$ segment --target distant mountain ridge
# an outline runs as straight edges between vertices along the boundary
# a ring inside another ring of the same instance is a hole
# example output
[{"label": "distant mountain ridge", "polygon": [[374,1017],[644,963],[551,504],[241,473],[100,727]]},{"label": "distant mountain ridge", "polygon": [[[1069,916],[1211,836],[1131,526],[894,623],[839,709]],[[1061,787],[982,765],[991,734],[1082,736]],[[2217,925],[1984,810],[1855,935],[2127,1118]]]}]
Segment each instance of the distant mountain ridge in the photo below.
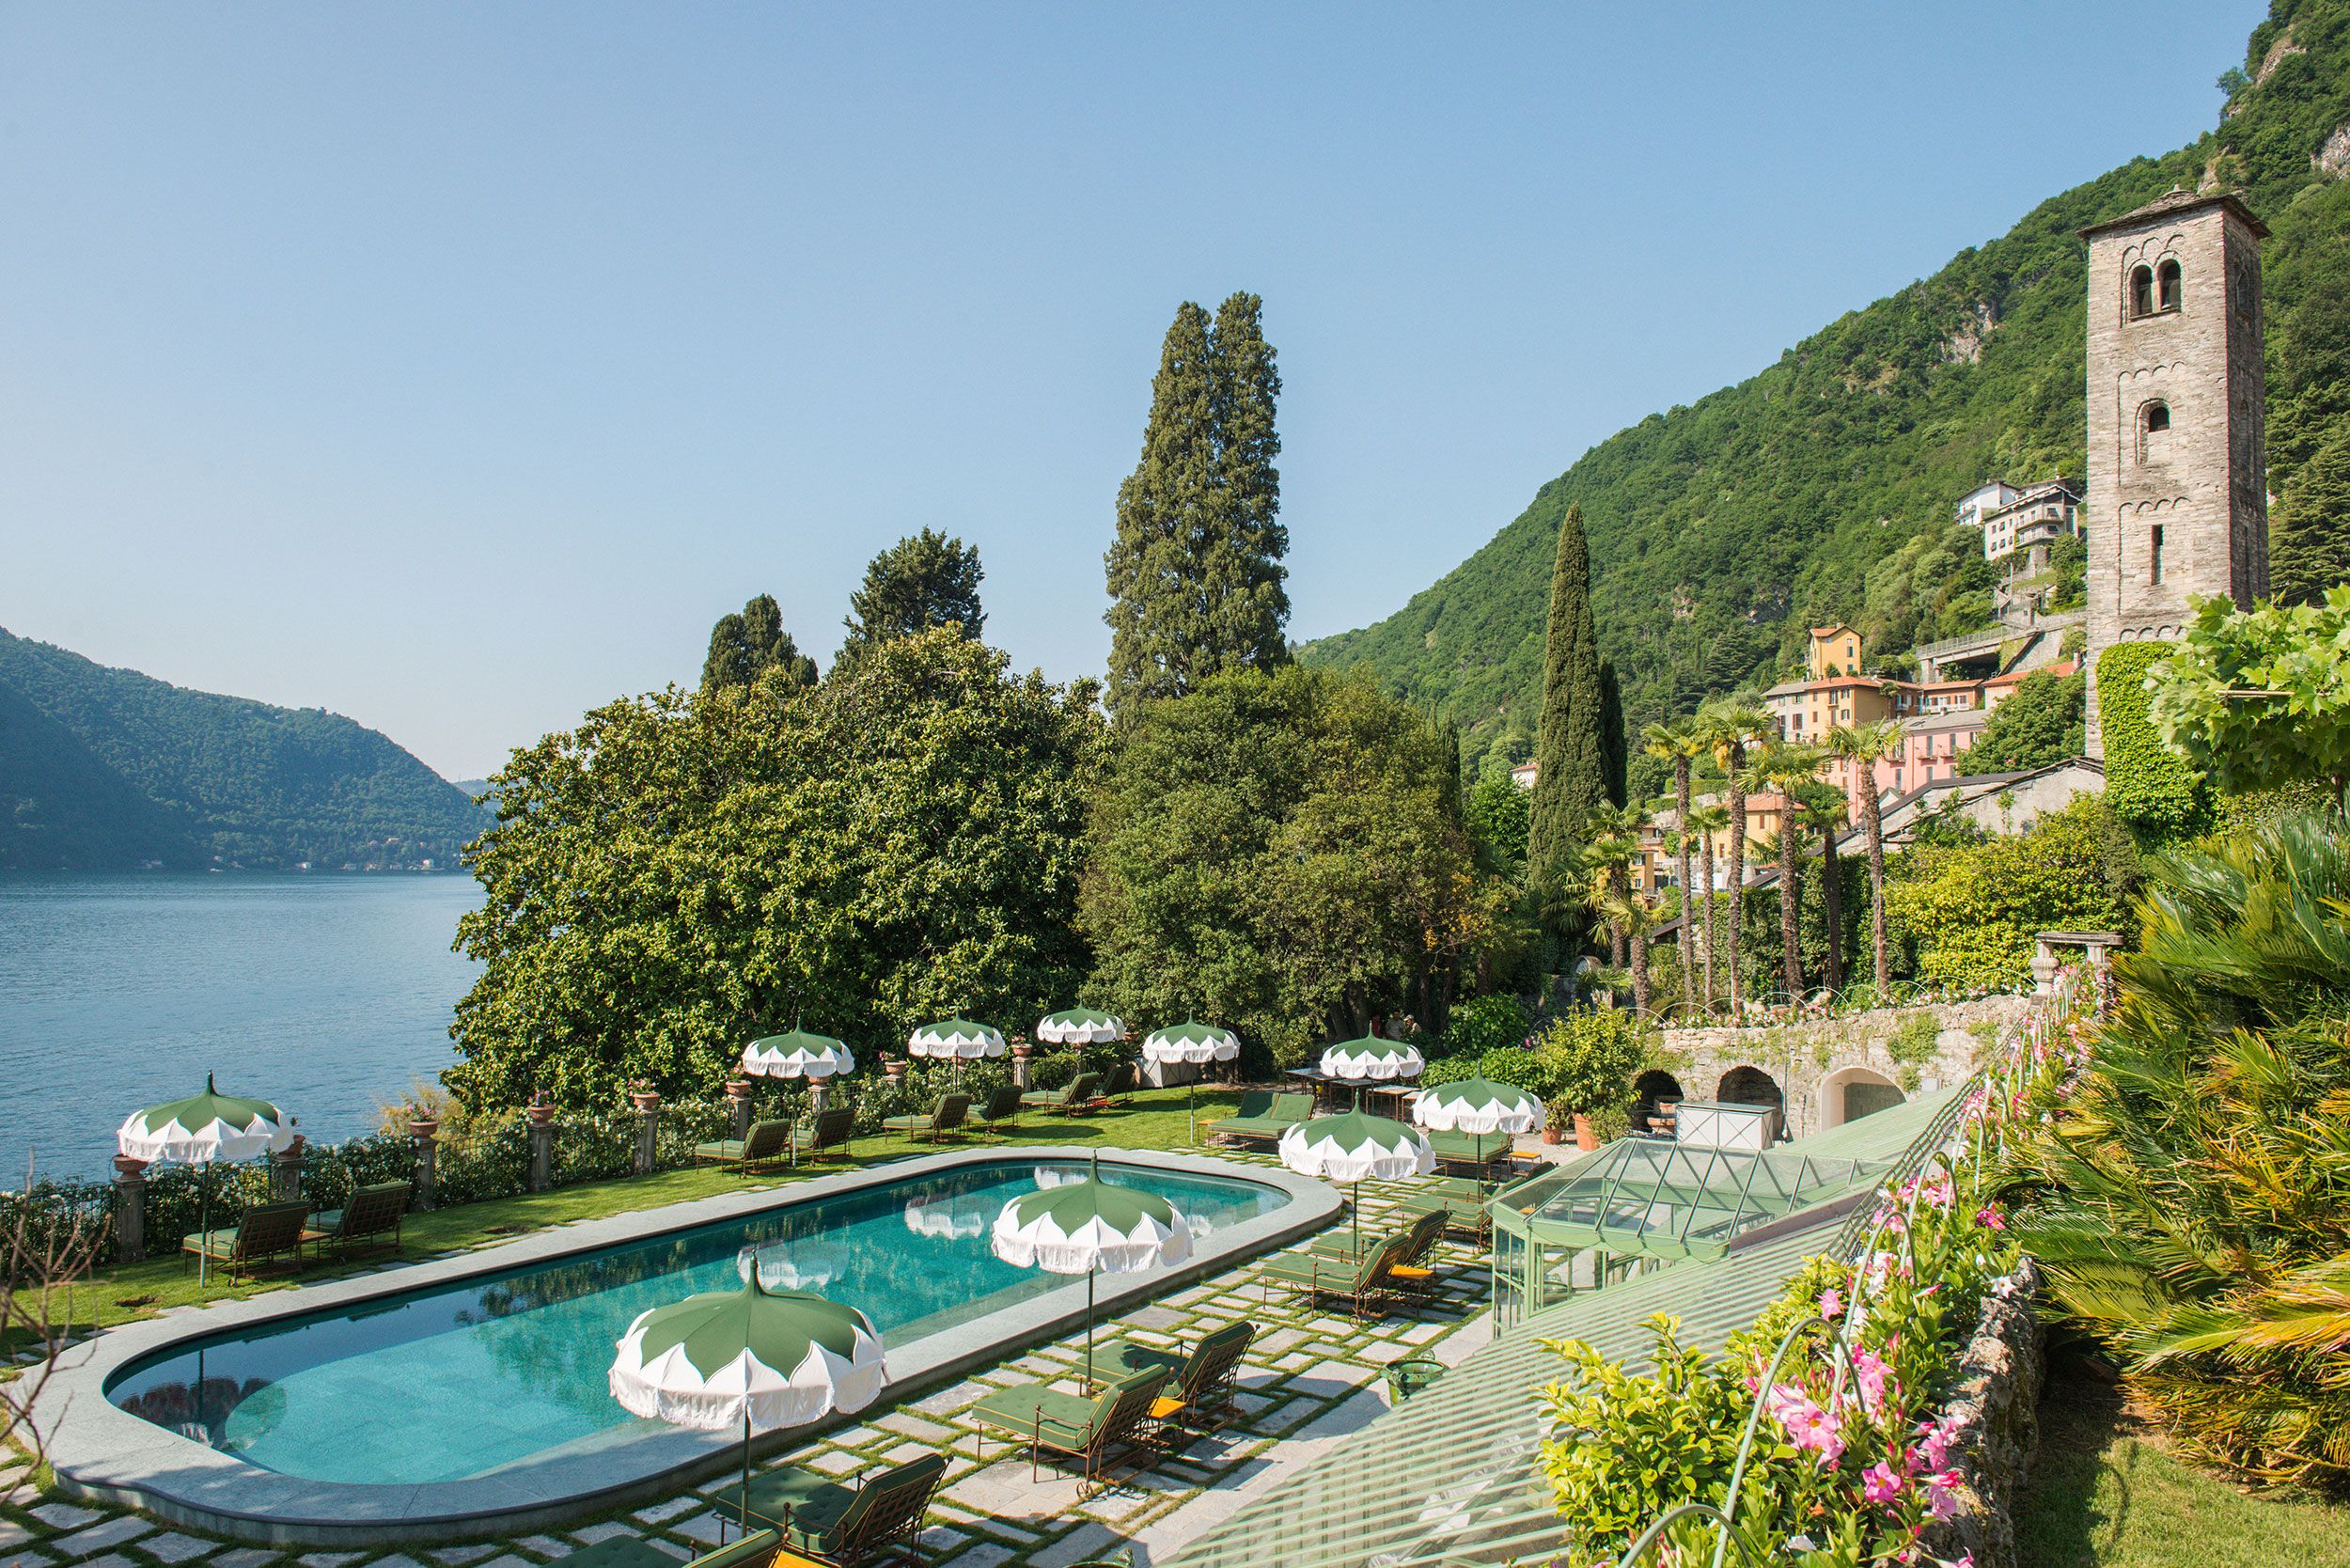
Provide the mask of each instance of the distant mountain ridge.
[{"label": "distant mountain ridge", "polygon": [[180,688],[135,671],[103,666],[70,651],[0,631],[0,870],[243,868],[248,869],[453,870],[461,848],[488,823],[470,798],[388,738],[344,716]]},{"label": "distant mountain ridge", "polygon": [[[1804,627],[1842,620],[1862,632],[1872,657],[1973,629],[1988,619],[1991,573],[1977,535],[1952,526],[1952,504],[1986,478],[2026,481],[2083,472],[2085,248],[2075,230],[2183,188],[2237,188],[2273,230],[2264,249],[2271,493],[2350,412],[2350,0],[2277,0],[2225,85],[2231,96],[2217,129],[2162,159],[2141,158],[2041,203],[2004,235],[1961,253],[1934,275],[1835,321],[1747,380],[1640,422],[1592,447],[1474,555],[1383,621],[1302,645],[1306,662],[1370,666],[1387,688],[1458,720],[1469,760],[1496,765],[1529,753],[1540,694],[1548,586],[1559,523],[1571,504],[1581,505],[1593,567],[1593,606],[1603,652],[1619,667],[1630,728],[1689,712],[1704,698],[1794,666]],[[1653,789],[1663,765],[1641,760],[1635,777]]]}]

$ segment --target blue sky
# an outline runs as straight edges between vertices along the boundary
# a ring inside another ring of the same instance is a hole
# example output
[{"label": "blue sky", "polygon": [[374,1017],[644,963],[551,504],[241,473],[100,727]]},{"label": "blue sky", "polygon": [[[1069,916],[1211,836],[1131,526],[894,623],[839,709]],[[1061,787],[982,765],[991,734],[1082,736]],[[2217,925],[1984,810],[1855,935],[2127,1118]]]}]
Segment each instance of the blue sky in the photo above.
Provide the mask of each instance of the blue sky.
[{"label": "blue sky", "polygon": [[1931,271],[2059,189],[2208,129],[2258,4],[2124,4],[1695,8],[460,6],[0,7],[0,626],[185,684],[352,713],[461,777],[610,697],[695,678],[711,621],[756,591],[774,591],[803,647],[828,659],[863,562],[902,533],[935,525],[981,547],[990,640],[1058,679],[1100,668],[1107,651],[1102,571],[1118,481],[1135,463],[1159,339],[1178,301],[1257,290],[1280,355],[1294,636],[1374,620],[1470,553],[1594,441],[1751,372],[1800,336]]}]

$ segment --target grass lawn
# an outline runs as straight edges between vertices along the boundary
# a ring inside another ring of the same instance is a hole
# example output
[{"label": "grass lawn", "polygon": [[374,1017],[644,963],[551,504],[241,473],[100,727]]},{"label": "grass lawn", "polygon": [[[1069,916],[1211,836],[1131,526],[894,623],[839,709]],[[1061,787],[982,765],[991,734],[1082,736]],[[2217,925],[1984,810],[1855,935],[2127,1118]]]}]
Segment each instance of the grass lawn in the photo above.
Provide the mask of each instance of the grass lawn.
[{"label": "grass lawn", "polygon": [[2117,1390],[2077,1376],[2056,1381],[2043,1404],[2041,1449],[2016,1520],[2021,1568],[2330,1568],[2350,1563],[2350,1508],[2284,1492],[2250,1492],[2173,1457],[2157,1433],[2129,1416]]},{"label": "grass lawn", "polygon": [[[403,1230],[404,1251],[410,1258],[492,1243],[548,1226],[661,1206],[744,1188],[785,1186],[802,1179],[934,1152],[929,1143],[877,1137],[855,1140],[855,1156],[749,1179],[713,1168],[670,1170],[651,1175],[561,1187],[545,1192],[408,1215]],[[153,1314],[161,1309],[286,1288],[293,1279],[281,1277],[232,1286],[216,1274],[199,1290],[192,1260],[185,1267],[174,1252],[131,1265],[102,1267],[61,1294],[52,1309],[63,1317],[68,1296],[75,1327],[102,1326]],[[1183,1149],[1190,1140],[1184,1089],[1141,1090],[1121,1109],[1074,1119],[1030,1112],[998,1139],[981,1134],[939,1147],[994,1147],[1015,1152],[1024,1146],[1098,1143],[1104,1148]],[[1198,1097],[1200,1118],[1226,1113],[1238,1099],[1235,1091],[1202,1089]],[[345,1270],[331,1262],[310,1265],[297,1278],[304,1282],[331,1278]],[[0,1342],[1,1353],[17,1347]]]}]

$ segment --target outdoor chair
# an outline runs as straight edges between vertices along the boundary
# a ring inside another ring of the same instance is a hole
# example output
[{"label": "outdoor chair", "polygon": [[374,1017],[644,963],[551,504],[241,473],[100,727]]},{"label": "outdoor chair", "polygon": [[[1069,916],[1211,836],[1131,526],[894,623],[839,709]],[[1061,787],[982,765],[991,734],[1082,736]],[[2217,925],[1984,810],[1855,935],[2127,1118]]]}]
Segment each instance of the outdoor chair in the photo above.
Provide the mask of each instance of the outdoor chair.
[{"label": "outdoor chair", "polygon": [[1467,1178],[1450,1177],[1419,1183],[1416,1191],[1397,1200],[1396,1207],[1408,1214],[1446,1213],[1449,1227],[1480,1243],[1490,1233],[1489,1203],[1509,1188],[1510,1181],[1496,1184]]},{"label": "outdoor chair", "polygon": [[970,1105],[970,1095],[959,1092],[941,1094],[932,1113],[886,1118],[884,1122],[885,1131],[934,1142],[956,1132],[964,1126]]},{"label": "outdoor chair", "polygon": [[1136,1071],[1133,1063],[1121,1061],[1113,1066],[1089,1101],[1089,1108],[1117,1108],[1136,1089]]},{"label": "outdoor chair", "polygon": [[1208,1129],[1210,1137],[1246,1141],[1277,1141],[1292,1125],[1313,1119],[1316,1096],[1310,1091],[1273,1091],[1261,1113],[1250,1114],[1250,1105],[1255,1095],[1244,1096],[1240,1114],[1212,1122]]},{"label": "outdoor chair", "polygon": [[1200,1432],[1216,1431],[1237,1413],[1234,1398],[1242,1357],[1258,1332],[1256,1324],[1242,1321],[1202,1337],[1187,1354],[1131,1341],[1119,1341],[1106,1348],[1099,1361],[1119,1377],[1158,1367],[1168,1369],[1171,1380],[1152,1407],[1151,1419],[1161,1432],[1180,1430]]},{"label": "outdoor chair", "polygon": [[1023,1106],[1023,1092],[1017,1085],[1006,1085],[993,1091],[979,1116],[990,1132],[1000,1135],[1002,1127],[1015,1123]]},{"label": "outdoor chair", "polygon": [[1465,1167],[1475,1171],[1489,1172],[1508,1159],[1514,1146],[1512,1137],[1507,1133],[1478,1134],[1454,1131],[1437,1131],[1428,1134],[1429,1140],[1436,1164],[1447,1168]]},{"label": "outdoor chair", "polygon": [[1026,1384],[995,1390],[974,1406],[968,1418],[981,1429],[974,1440],[983,1464],[985,1435],[990,1430],[1008,1435],[1028,1450],[1033,1482],[1042,1458],[1075,1462],[1082,1471],[1081,1496],[1106,1476],[1118,1455],[1139,1446],[1143,1430],[1171,1373],[1165,1366],[1148,1367],[1107,1384],[1091,1399],[1057,1390],[1042,1384]]},{"label": "outdoor chair", "polygon": [[1394,1292],[1397,1282],[1390,1278],[1394,1260],[1407,1238],[1401,1233],[1386,1237],[1356,1258],[1324,1256],[1308,1251],[1281,1253],[1262,1263],[1260,1278],[1268,1301],[1271,1286],[1277,1284],[1312,1298],[1344,1300],[1357,1316],[1366,1316],[1379,1300]]},{"label": "outdoor chair", "polygon": [[682,1564],[677,1557],[634,1535],[618,1534],[552,1560],[562,1568],[766,1568],[770,1563],[784,1568],[815,1561],[782,1550],[782,1537],[775,1529],[761,1529]]},{"label": "outdoor chair", "polygon": [[191,1258],[200,1257],[228,1269],[232,1279],[252,1275],[256,1264],[281,1258],[300,1268],[303,1246],[316,1235],[308,1227],[311,1206],[303,1201],[249,1205],[243,1210],[237,1226],[185,1235],[181,1247],[183,1268]]},{"label": "outdoor chair", "polygon": [[838,1149],[844,1158],[851,1156],[851,1141],[855,1130],[855,1117],[852,1108],[827,1108],[815,1119],[807,1153],[811,1160],[821,1156],[825,1151]]},{"label": "outdoor chair", "polygon": [[367,1253],[400,1250],[401,1224],[414,1188],[410,1182],[392,1182],[358,1186],[343,1209],[319,1214],[309,1227],[315,1253],[322,1256],[331,1246],[340,1261]]},{"label": "outdoor chair", "polygon": [[749,1125],[744,1139],[724,1139],[697,1145],[692,1152],[695,1162],[732,1166],[739,1175],[748,1176],[758,1170],[782,1166],[791,1154],[792,1124],[787,1121],[760,1121]]},{"label": "outdoor chair", "polygon": [[[1403,1244],[1393,1260],[1398,1267],[1420,1265],[1440,1238],[1446,1227],[1446,1215],[1439,1210],[1416,1215],[1399,1233]],[[1358,1247],[1351,1235],[1342,1233],[1319,1237],[1309,1244],[1307,1251],[1326,1258],[1343,1258],[1351,1261],[1376,1245],[1376,1241],[1367,1241]]]},{"label": "outdoor chair", "polygon": [[[881,1556],[913,1553],[913,1543],[924,1528],[930,1505],[948,1467],[946,1455],[932,1452],[850,1482],[806,1468],[783,1468],[753,1478],[747,1500],[752,1522],[780,1532],[784,1547],[781,1563],[817,1563],[850,1568]],[[722,1517],[738,1516],[743,1501],[740,1483],[716,1496],[713,1507]]]},{"label": "outdoor chair", "polygon": [[1095,1090],[1101,1081],[1100,1074],[1078,1074],[1062,1092],[1046,1090],[1027,1091],[1022,1097],[1023,1105],[1063,1115],[1082,1115],[1092,1106]]}]

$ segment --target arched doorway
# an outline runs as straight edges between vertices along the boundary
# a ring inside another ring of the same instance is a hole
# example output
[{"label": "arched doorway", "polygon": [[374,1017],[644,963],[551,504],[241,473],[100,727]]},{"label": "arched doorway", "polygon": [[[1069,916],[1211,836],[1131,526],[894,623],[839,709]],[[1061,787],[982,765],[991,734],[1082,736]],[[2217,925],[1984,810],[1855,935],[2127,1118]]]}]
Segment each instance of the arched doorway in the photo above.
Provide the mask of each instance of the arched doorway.
[{"label": "arched doorway", "polygon": [[1848,1066],[1831,1073],[1821,1080],[1816,1094],[1818,1127],[1824,1131],[1904,1104],[1906,1096],[1897,1084],[1884,1074],[1866,1066]]},{"label": "arched doorway", "polygon": [[1719,1081],[1714,1099],[1720,1103],[1762,1105],[1777,1108],[1784,1112],[1784,1096],[1778,1085],[1767,1073],[1747,1064],[1731,1068]]},{"label": "arched doorway", "polygon": [[1650,1069],[1640,1074],[1634,1081],[1636,1103],[1632,1114],[1635,1135],[1672,1136],[1671,1106],[1676,1106],[1686,1097],[1678,1080],[1670,1074],[1661,1069]]}]

